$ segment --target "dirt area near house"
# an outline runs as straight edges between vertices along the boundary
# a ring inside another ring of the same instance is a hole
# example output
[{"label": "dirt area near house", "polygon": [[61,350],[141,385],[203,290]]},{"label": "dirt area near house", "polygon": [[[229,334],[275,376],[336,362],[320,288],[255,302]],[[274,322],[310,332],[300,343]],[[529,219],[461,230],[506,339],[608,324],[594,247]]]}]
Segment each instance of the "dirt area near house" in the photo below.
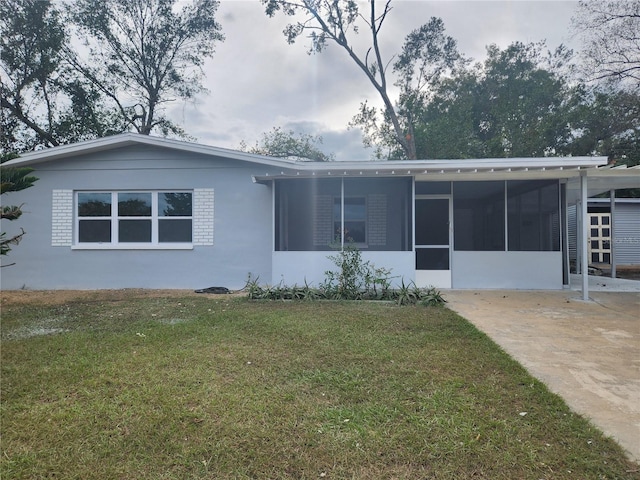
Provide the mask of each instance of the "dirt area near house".
[{"label": "dirt area near house", "polygon": [[196,293],[192,290],[178,290],[172,289],[162,290],[140,289],[119,289],[115,290],[48,290],[44,291],[30,290],[0,291],[0,306],[18,305],[30,303],[36,303],[40,305],[62,305],[67,303],[93,301],[99,300],[104,301],[122,301],[137,298],[183,298],[187,296],[216,298],[245,296],[245,292],[235,292],[228,295]]}]

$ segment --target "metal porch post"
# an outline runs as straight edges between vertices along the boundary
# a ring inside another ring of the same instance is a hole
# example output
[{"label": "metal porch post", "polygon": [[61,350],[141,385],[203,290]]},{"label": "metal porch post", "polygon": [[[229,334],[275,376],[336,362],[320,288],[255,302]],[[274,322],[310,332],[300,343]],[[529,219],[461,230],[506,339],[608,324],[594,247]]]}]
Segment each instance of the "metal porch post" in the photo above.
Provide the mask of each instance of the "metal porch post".
[{"label": "metal porch post", "polygon": [[611,278],[616,278],[616,266],[615,243],[616,238],[615,231],[615,191],[613,188],[610,192],[610,250]]},{"label": "metal porch post", "polygon": [[580,216],[582,220],[581,239],[581,264],[582,286],[582,299],[585,301],[589,300],[588,273],[588,246],[587,244],[589,223],[588,220],[588,202],[587,175],[585,171],[582,171],[580,178],[580,189],[581,209]]}]

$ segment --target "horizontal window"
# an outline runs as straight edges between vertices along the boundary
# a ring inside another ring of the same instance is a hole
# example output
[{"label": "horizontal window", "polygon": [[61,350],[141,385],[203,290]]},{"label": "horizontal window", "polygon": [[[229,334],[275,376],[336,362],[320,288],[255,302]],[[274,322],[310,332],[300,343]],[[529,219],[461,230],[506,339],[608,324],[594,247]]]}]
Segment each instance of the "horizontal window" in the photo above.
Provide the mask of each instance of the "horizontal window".
[{"label": "horizontal window", "polygon": [[104,244],[108,246],[147,245],[158,245],[174,243],[184,244],[192,242],[193,208],[193,192],[155,192],[77,192],[75,216],[76,226],[76,245],[93,245]]}]

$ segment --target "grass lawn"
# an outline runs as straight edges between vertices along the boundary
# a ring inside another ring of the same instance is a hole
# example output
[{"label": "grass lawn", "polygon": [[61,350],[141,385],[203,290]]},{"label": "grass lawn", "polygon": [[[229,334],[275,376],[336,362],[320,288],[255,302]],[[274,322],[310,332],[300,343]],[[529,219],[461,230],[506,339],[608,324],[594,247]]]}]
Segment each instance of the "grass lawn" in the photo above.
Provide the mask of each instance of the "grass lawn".
[{"label": "grass lawn", "polygon": [[620,447],[575,413],[469,323],[446,308],[396,305],[368,302],[252,302],[242,297],[131,291],[68,294],[2,293],[1,478],[120,479],[394,479],[638,479],[638,466],[627,461]]}]

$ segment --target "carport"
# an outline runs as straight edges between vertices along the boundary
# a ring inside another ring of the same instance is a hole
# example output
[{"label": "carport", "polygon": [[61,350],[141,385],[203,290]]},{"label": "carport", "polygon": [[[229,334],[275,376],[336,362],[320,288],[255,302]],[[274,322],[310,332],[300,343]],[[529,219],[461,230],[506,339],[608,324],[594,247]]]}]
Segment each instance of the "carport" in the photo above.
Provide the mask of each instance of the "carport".
[{"label": "carport", "polygon": [[[615,221],[615,191],[621,189],[640,188],[640,165],[631,167],[625,165],[617,166],[608,165],[602,167],[598,167],[580,170],[579,176],[570,178],[567,183],[567,205],[577,205],[577,268],[581,276],[582,300],[589,300],[588,257],[588,198],[604,193],[609,192],[611,213],[611,230],[613,236]],[[615,276],[615,256],[612,251],[612,276]],[[565,268],[569,267],[568,248],[565,252]],[[612,238],[611,246],[613,250],[616,240]]]}]

